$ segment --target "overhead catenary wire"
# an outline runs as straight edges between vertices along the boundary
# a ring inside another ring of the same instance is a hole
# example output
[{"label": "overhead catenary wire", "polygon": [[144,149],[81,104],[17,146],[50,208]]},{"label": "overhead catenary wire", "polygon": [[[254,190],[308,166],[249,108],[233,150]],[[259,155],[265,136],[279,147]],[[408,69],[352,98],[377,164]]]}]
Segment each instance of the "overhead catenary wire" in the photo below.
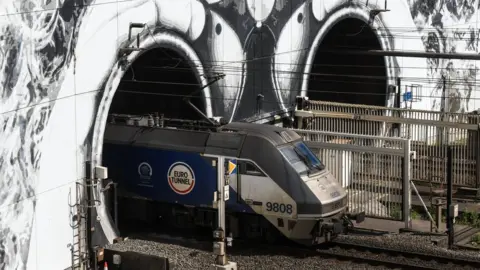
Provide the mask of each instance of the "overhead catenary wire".
[{"label": "overhead catenary wire", "polygon": [[[77,95],[78,94],[73,94],[75,95],[71,95],[55,99],[55,100],[49,100],[35,104],[21,107],[3,112],[0,115],[6,114],[25,109],[48,103],[56,100],[63,99],[69,98]],[[432,79],[428,78],[416,77],[407,77],[403,76],[400,78],[406,79],[410,81],[422,82],[431,83]],[[466,82],[462,79],[448,79],[450,83],[451,82],[464,83]],[[213,63],[239,63],[234,61],[210,61]],[[87,93],[98,92],[102,90],[97,89],[95,90],[83,92],[78,95],[82,95]],[[216,64],[206,68],[220,67],[224,67],[226,64]],[[231,72],[240,72],[241,70],[234,67],[229,67],[231,70]],[[180,70],[182,69],[186,70],[188,69],[190,73],[192,68],[181,68],[177,67],[174,69]],[[244,61],[242,62],[255,61],[259,59],[252,59]],[[278,71],[285,73],[293,73],[295,72],[283,71]],[[156,68],[163,69],[169,67],[153,67]],[[477,83],[471,86],[480,86],[480,81],[477,85]],[[333,74],[340,77],[345,75],[339,74]],[[293,65],[307,65],[305,64],[295,64],[287,63]],[[424,96],[431,98],[436,98],[438,97]],[[338,92],[339,95],[346,92]],[[273,56],[263,57],[266,58],[270,58]],[[227,69],[222,72],[229,72]],[[299,72],[302,74],[307,74],[303,72]],[[397,79],[395,78],[386,78],[389,79]],[[136,83],[141,81],[135,80]],[[318,74],[314,74],[314,75],[322,76]],[[429,88],[437,88],[432,86]],[[479,99],[477,98],[469,98],[472,99]],[[297,91],[295,90],[288,90],[291,91]],[[423,86],[424,88],[429,86]],[[234,87],[239,87],[237,86],[231,86]],[[308,90],[311,91],[316,91],[314,90]],[[357,94],[362,94],[360,93],[354,93]],[[332,92],[326,91],[328,93]],[[122,80],[125,82],[126,80]]]},{"label": "overhead catenary wire", "polygon": [[[238,72],[241,76],[240,72],[246,71],[242,68],[240,71],[238,64],[245,64],[263,59],[270,59],[277,55],[287,53],[292,53],[294,50],[287,52],[277,52],[271,55],[259,57],[257,57],[250,59],[246,59],[238,61],[226,61],[223,65],[214,67],[213,65],[209,65],[203,61],[200,63],[194,65],[200,66],[206,70],[211,72],[214,70],[217,72],[227,73],[231,71],[232,72]],[[386,80],[385,76],[382,78],[374,78],[363,75],[355,75],[362,77],[358,77],[364,80],[369,79],[375,79]],[[173,68],[178,68],[179,64],[182,60],[181,58],[176,58],[177,62]],[[367,93],[363,92],[362,94],[373,94],[385,96],[387,93]],[[294,89],[274,89],[280,91],[299,91]],[[308,50],[311,48],[301,48],[294,51],[298,52]],[[236,87],[238,88],[241,86],[228,86],[224,84],[220,86],[232,88]],[[228,65],[234,64],[236,62],[237,67],[228,67]],[[339,94],[345,94],[345,91],[336,91]],[[427,77],[427,82],[431,83],[432,79]],[[334,91],[324,91],[330,94],[334,92]],[[274,75],[277,79],[279,78],[278,73]],[[279,102],[277,100],[271,101],[278,104]],[[316,90],[309,89],[310,93]],[[147,28],[151,35],[151,29]],[[327,76],[334,76],[334,74],[330,74]],[[316,75],[308,74],[311,77]],[[416,78],[419,79],[425,80],[425,78]],[[292,75],[292,71],[287,75]],[[188,65],[192,66],[192,62]],[[218,97],[213,97],[211,98],[215,99]],[[201,84],[196,86],[201,87]],[[357,92],[352,94],[359,94]],[[263,102],[270,102],[267,100]],[[253,71],[251,68],[249,71]],[[219,62],[217,60],[216,64]],[[391,79],[396,79],[395,77]],[[170,58],[174,59],[173,57]],[[345,76],[342,77],[345,78]]]},{"label": "overhead catenary wire", "polygon": [[[344,74],[325,73],[305,72],[291,71],[281,70],[277,70],[274,76],[278,79],[287,78],[293,78],[289,75],[297,74],[298,75],[307,75],[311,76],[310,81],[314,81],[317,80],[316,77],[326,77],[349,78],[363,79],[384,81],[389,80],[397,79],[399,77],[383,76],[370,76],[366,75]],[[401,79],[406,80],[411,83],[433,83],[438,82],[439,78],[430,78],[416,77],[402,76]],[[233,67],[228,69],[223,69],[222,72],[228,75],[234,75],[243,76],[244,69],[239,68],[235,68]],[[318,81],[327,81],[331,82],[348,83],[370,84],[375,85],[385,83],[379,82],[380,83],[361,81],[362,80],[354,81],[346,81],[318,79]],[[457,79],[451,78],[446,78],[447,82],[451,83],[455,83],[459,85],[463,85],[467,83],[463,77]],[[174,70],[179,72],[192,73],[191,68],[175,68]],[[167,67],[145,67],[151,69],[155,69],[172,70],[171,68]],[[253,68],[248,71],[261,71],[261,68]],[[424,88],[437,88],[433,86],[423,85]],[[480,84],[468,84],[471,86],[476,86]],[[354,65],[349,67],[355,67]],[[282,74],[284,75],[279,75],[278,73]]]},{"label": "overhead catenary wire", "polygon": [[[447,27],[440,28],[424,28],[420,29],[415,27],[410,28],[406,27],[378,27],[370,29],[375,31],[380,30],[388,30],[392,33],[383,35],[382,37],[404,38],[409,36],[399,36],[398,34],[409,32],[417,32],[436,31],[440,30],[445,31],[456,31],[451,34],[462,34],[460,33],[469,34],[473,33],[471,29],[466,29],[463,31],[458,31],[458,28],[453,28],[458,26],[469,25],[469,23],[464,23],[460,24],[454,24]],[[300,48],[300,49],[277,53],[273,55],[256,58],[252,59],[248,59],[243,61],[216,61],[216,63],[222,62],[224,65],[217,64],[216,67],[221,67],[230,63],[246,63],[259,60],[263,58],[271,58],[277,55],[303,51],[311,49],[309,48]],[[42,104],[41,102],[37,104],[31,105],[3,112],[1,113],[4,114],[14,112],[20,110]],[[415,78],[421,80],[422,79],[427,82],[431,82],[431,79],[425,78]],[[151,29],[156,27],[147,27],[149,30],[150,34],[152,34]],[[418,39],[419,35],[415,35],[411,37],[417,39]],[[453,38],[447,36],[445,37],[439,37],[440,39],[445,38]],[[51,102],[55,100],[50,100],[43,102],[46,103]],[[409,79],[416,79],[412,77],[408,78],[404,77],[402,78]],[[480,30],[473,31],[480,33]],[[101,3],[104,4],[110,4],[109,3]],[[365,37],[359,36],[362,38],[367,38]],[[100,91],[98,90],[92,90],[95,91]]]},{"label": "overhead catenary wire", "polygon": [[[271,55],[246,59],[239,61],[222,61],[210,60],[204,61],[200,64],[189,63],[189,67],[196,66],[200,66],[207,71],[221,72],[227,74],[237,74],[241,77],[247,70],[243,67],[237,64],[242,63],[247,63],[263,59],[270,59],[279,53],[276,53]],[[317,74],[304,72],[294,71],[277,70],[274,76],[276,79],[283,78],[278,74],[285,74],[286,76],[290,76],[294,73],[301,75],[309,75],[310,79],[309,81],[315,80],[315,76],[329,76],[333,77],[337,76],[340,79],[347,77],[362,79],[364,81],[356,81],[359,83],[372,85],[375,83],[369,82],[365,82],[365,80],[390,80],[397,79],[397,77],[394,78],[386,76],[372,76],[344,74]],[[428,86],[423,85],[422,89],[430,88],[438,91],[441,86],[436,78],[428,77],[414,77],[408,78],[404,76],[402,79],[408,79],[412,84],[414,79],[417,83],[424,82],[432,85]],[[319,90],[309,89],[309,92],[321,92],[329,94],[346,94],[369,95],[379,95],[384,96],[388,94],[384,92],[380,93],[343,91],[337,91],[330,89]],[[455,79],[449,78],[449,83],[457,82],[457,86],[465,83],[465,78]],[[416,98],[436,98],[438,97],[431,94],[427,96],[416,94]],[[241,87],[236,85],[229,86],[221,83],[220,87],[230,88],[232,89]],[[297,89],[272,89],[281,92],[290,91],[300,91]],[[259,70],[258,68],[248,68],[249,72],[255,72]],[[186,71],[191,71],[191,68],[185,67],[187,68],[180,68]],[[177,62],[176,69],[180,69]],[[470,100],[474,100],[476,98],[469,98]],[[333,80],[328,80],[331,82],[336,82]],[[473,87],[471,83],[468,87]],[[326,80],[322,79],[321,81],[325,82]],[[344,83],[340,81],[336,81],[339,83]],[[281,52],[284,53],[290,53],[288,52]],[[180,58],[176,58],[177,61]],[[355,68],[357,66],[351,66]],[[440,94],[438,98],[441,98]]]},{"label": "overhead catenary wire", "polygon": [[[225,64],[218,67],[222,67],[228,64],[243,64],[255,61],[266,59],[270,59],[276,56],[284,54],[290,54],[295,52],[299,52],[306,51],[311,49],[310,47],[306,47],[304,48],[300,48],[283,52],[276,52],[270,55],[263,56],[259,57],[255,57],[251,59],[248,59],[236,61],[223,61]],[[146,28],[150,36],[154,37],[153,33],[150,27],[146,25]],[[330,53],[332,51],[326,51],[326,53]],[[340,36],[344,37],[346,35],[344,34]],[[319,52],[317,49],[317,53],[321,52],[321,49]],[[413,51],[411,51],[411,53],[416,53]],[[221,62],[217,60],[216,62]],[[420,53],[424,53],[422,52],[417,52]],[[372,37],[368,37],[366,38],[370,38]],[[359,53],[361,52],[356,52]],[[437,57],[440,58],[442,57]]]},{"label": "overhead catenary wire", "polygon": [[[301,48],[284,52],[276,52],[270,55],[263,56],[259,57],[255,57],[251,59],[247,59],[236,61],[218,61],[220,60],[210,61],[215,63],[222,62],[226,64],[221,65],[214,65],[218,68],[222,68],[225,69],[225,66],[229,64],[244,64],[260,60],[270,59],[274,57],[279,55],[310,50],[310,46],[305,48]],[[376,50],[376,52],[369,52],[364,50],[362,51],[350,51],[351,54],[362,54],[373,56],[381,56],[377,54],[388,53],[390,52],[385,51]],[[407,53],[415,54],[413,53],[423,54],[422,58],[428,58],[428,56],[439,58],[443,58],[437,53],[431,53],[423,51],[424,52],[418,51],[411,51]],[[341,53],[346,52],[343,50],[327,50],[322,53]],[[448,58],[455,58],[455,54],[449,54],[451,55],[446,54],[445,57]],[[153,35],[150,28],[147,25],[147,29],[149,33],[153,38]],[[393,54],[403,53],[402,52],[395,51],[389,53]],[[207,61],[201,61],[205,64],[208,63],[208,59]],[[463,58],[467,56],[465,55],[461,56],[458,58]],[[195,64],[193,65],[197,65],[201,66],[202,63]],[[317,50],[317,54],[323,52]],[[405,52],[404,54],[403,58],[407,55]],[[466,57],[471,57],[474,55],[469,55]],[[208,64],[203,67],[208,68]],[[346,36],[343,33],[342,37]],[[177,62],[177,67],[179,62]],[[180,58],[176,58],[177,60]]]},{"label": "overhead catenary wire", "polygon": [[[384,93],[362,92],[358,92],[327,90],[316,90],[312,89],[311,92],[330,94],[360,95],[375,96],[387,96],[388,94]],[[173,94],[143,91],[119,89],[117,92],[129,93],[134,94],[144,94],[160,96],[182,97],[186,97],[190,95]],[[224,100],[237,101],[241,98],[231,98],[219,97],[211,96],[210,99],[217,100]],[[418,95],[414,97],[423,98],[430,98],[434,99],[443,97],[440,95]],[[228,88],[233,89],[237,89],[241,87],[237,85],[227,85]],[[158,82],[152,81],[148,83],[157,84],[172,84],[167,82]],[[284,103],[275,101],[271,101],[265,100],[266,103],[272,102],[280,104],[292,104],[290,103]],[[299,90],[283,89],[284,91],[293,92],[299,92]],[[200,86],[200,84],[187,84],[184,86]],[[474,100],[480,100],[480,98],[471,97],[467,99]],[[206,98],[204,97],[197,96],[192,99],[202,98]],[[180,83],[172,83],[178,85],[183,85]]]},{"label": "overhead catenary wire", "polygon": [[[363,65],[361,64],[351,65],[333,64],[315,63],[310,64],[310,66],[315,67],[340,67],[371,68],[386,69],[385,65]],[[162,66],[136,65],[136,68],[164,69],[171,69],[174,67],[168,66]],[[281,66],[299,66],[303,67],[307,65],[306,63],[276,62],[274,63]],[[431,69],[430,67],[410,66],[398,66],[399,69]],[[206,60],[201,62],[208,68],[216,67],[218,65],[208,63],[214,63],[218,61]],[[191,70],[191,67],[175,67],[175,69],[182,70],[182,69],[187,70]],[[455,70],[471,70],[472,68],[455,67]],[[441,70],[445,69],[449,69],[449,67],[438,67],[437,69]],[[194,67],[199,67],[203,65],[198,64],[194,64],[193,61]],[[250,68],[255,70],[258,68]],[[230,68],[236,68],[235,66]]]},{"label": "overhead catenary wire", "polygon": [[[198,63],[188,60],[183,60],[191,67],[202,67],[207,70],[216,69],[224,71],[231,69],[243,70],[243,68],[237,65],[262,60],[271,59],[277,55],[295,52],[300,50],[291,50],[293,51],[277,53],[271,55],[241,60],[234,61],[216,60],[203,60]],[[310,65],[311,67],[315,67],[322,66],[322,64],[310,63],[312,64],[302,63],[288,63],[276,62],[274,63],[282,67],[289,66],[303,66]],[[412,77],[400,76],[405,79],[414,78],[420,78],[425,80],[431,80],[429,78],[417,77]],[[325,53],[343,53],[343,50],[335,51],[337,50],[330,50]],[[367,52],[357,52],[355,51],[350,53],[358,54],[369,53]],[[401,66],[392,68],[404,69],[402,68],[415,68],[413,67],[404,67]],[[366,67],[363,65],[352,65],[349,67]],[[451,67],[434,67],[437,69],[448,69]],[[463,68],[463,70],[476,70],[476,65],[475,68]],[[291,72],[293,71],[288,71],[276,70],[279,72]],[[372,54],[371,56],[379,57],[379,55]],[[335,65],[329,65],[327,66],[335,67]],[[432,67],[426,67],[426,69],[430,69]],[[343,65],[344,68],[349,66]],[[164,67],[155,67],[158,68],[166,68]],[[427,57],[419,57],[423,58],[427,59]],[[470,61],[474,62],[477,60],[472,60]],[[374,66],[365,66],[367,67],[372,67]],[[305,74],[310,74],[308,73],[302,72]],[[417,53],[423,53],[422,51]],[[457,68],[454,69],[458,70]],[[175,58],[177,60],[179,59]]]}]

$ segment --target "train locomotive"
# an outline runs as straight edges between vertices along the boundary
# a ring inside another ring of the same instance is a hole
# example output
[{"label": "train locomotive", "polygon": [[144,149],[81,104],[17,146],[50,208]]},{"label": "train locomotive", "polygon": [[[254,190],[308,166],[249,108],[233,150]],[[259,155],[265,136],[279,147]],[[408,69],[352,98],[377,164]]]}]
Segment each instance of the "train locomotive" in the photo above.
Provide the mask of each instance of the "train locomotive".
[{"label": "train locomotive", "polygon": [[[109,168],[110,176],[118,186],[118,194],[122,200],[128,200],[127,207],[122,207],[122,215],[135,215],[145,219],[156,218],[180,228],[205,227],[215,229],[216,215],[214,196],[217,186],[217,168],[225,165],[229,181],[229,199],[226,203],[226,235],[250,239],[260,237],[272,241],[281,234],[292,241],[309,246],[323,243],[346,231],[353,224],[352,219],[361,222],[364,218],[364,213],[348,214],[347,193],[320,161],[305,144],[300,136],[292,130],[271,125],[235,122],[213,127],[207,123],[161,118],[149,116],[111,115],[105,130],[103,152],[103,165]],[[217,159],[225,156],[225,164],[218,164]]]}]

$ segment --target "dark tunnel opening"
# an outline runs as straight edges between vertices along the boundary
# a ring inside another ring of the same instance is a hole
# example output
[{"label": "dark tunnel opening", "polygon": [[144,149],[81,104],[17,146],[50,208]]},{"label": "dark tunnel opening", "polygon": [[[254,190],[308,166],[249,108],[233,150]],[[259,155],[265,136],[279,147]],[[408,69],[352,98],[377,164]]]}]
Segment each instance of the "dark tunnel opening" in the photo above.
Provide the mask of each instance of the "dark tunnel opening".
[{"label": "dark tunnel opening", "polygon": [[[386,106],[387,79],[385,58],[381,56],[340,54],[343,50],[358,50],[362,51],[373,50],[383,50],[378,38],[369,25],[358,19],[350,18],[341,21],[332,27],[330,31],[325,36],[319,47],[313,63],[309,80],[308,97],[312,100],[319,100],[369,105]],[[339,51],[340,53],[329,53],[325,51]]]},{"label": "dark tunnel opening", "polygon": [[109,113],[128,114],[149,114],[157,112],[168,118],[176,118],[194,120],[202,119],[202,117],[190,106],[182,99],[186,96],[196,93],[191,99],[192,103],[203,112],[205,112],[205,104],[202,92],[197,91],[201,86],[198,79],[188,61],[174,50],[162,48],[150,50],[139,57],[131,66],[127,71],[121,81],[113,100]]},{"label": "dark tunnel opening", "polygon": [[[194,94],[189,100],[199,109],[205,113],[205,100],[201,90],[201,85],[190,62],[180,54],[173,50],[164,48],[160,48],[147,51],[137,59],[125,73],[118,87],[109,110],[109,114],[120,114],[143,115],[156,113],[163,114],[165,118],[174,118],[188,120],[203,120],[203,117],[184,101],[184,97]],[[143,163],[152,161],[146,150],[152,148],[145,147],[139,152],[130,148],[121,148],[118,143],[123,134],[110,134],[109,141],[103,141],[102,163],[111,169],[110,177],[113,182],[119,184],[114,189],[106,192],[106,198],[108,213],[120,235],[126,236],[140,232],[154,231],[158,229],[158,216],[152,215],[155,203],[142,200],[135,200],[128,196],[136,192],[129,189],[136,186],[121,182],[123,175],[127,175],[131,178],[139,181],[138,186],[153,188],[144,184],[150,176],[146,178],[141,174],[140,167]],[[124,163],[125,156],[133,158]],[[131,162],[138,157],[138,163]],[[153,162],[151,166],[158,166]],[[130,138],[132,143],[136,140]],[[155,170],[155,175],[159,172]],[[129,153],[124,156],[123,153]]]}]

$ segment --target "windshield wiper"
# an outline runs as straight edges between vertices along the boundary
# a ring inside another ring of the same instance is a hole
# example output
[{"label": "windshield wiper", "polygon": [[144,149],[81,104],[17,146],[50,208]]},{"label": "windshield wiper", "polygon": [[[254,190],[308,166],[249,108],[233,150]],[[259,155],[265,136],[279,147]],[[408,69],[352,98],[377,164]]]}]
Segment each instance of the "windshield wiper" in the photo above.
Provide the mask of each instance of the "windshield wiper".
[{"label": "windshield wiper", "polygon": [[305,164],[307,167],[307,176],[310,176],[310,173],[312,165],[309,159],[295,147],[293,147],[293,149],[295,152],[301,159]]},{"label": "windshield wiper", "polygon": [[305,162],[311,171],[313,167],[319,171],[321,171],[325,169],[325,167],[321,162],[318,164],[313,162],[308,156],[308,155],[299,150],[298,148],[294,147],[295,152],[300,156],[301,156],[307,161]]}]

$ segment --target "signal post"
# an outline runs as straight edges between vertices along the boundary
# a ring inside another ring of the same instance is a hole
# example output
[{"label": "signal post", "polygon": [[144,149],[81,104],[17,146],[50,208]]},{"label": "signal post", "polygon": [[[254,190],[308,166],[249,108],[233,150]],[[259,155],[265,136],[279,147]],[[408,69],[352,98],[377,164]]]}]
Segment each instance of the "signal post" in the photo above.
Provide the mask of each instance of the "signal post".
[{"label": "signal post", "polygon": [[214,202],[217,206],[218,227],[213,233],[214,239],[213,248],[213,252],[216,256],[216,262],[211,267],[212,270],[237,270],[237,264],[234,262],[229,262],[227,258],[225,244],[225,235],[226,231],[225,220],[225,208],[226,202],[229,198],[229,183],[225,183],[228,181],[227,171],[230,172],[230,170],[225,168],[227,166],[226,161],[224,157],[219,157],[217,165],[217,190],[214,196]]}]

